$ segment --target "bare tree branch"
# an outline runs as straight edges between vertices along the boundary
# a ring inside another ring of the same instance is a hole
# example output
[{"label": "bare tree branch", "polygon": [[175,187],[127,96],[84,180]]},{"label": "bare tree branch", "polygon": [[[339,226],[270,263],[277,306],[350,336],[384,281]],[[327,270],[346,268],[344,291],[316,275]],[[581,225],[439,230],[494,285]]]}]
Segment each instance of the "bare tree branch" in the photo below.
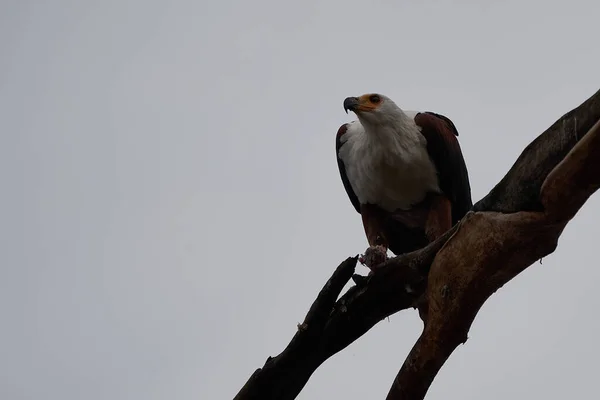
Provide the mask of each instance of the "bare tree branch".
[{"label": "bare tree branch", "polygon": [[563,116],[526,148],[506,175],[459,223],[436,241],[423,249],[393,258],[370,277],[353,276],[355,283],[339,300],[335,300],[354,272],[356,258],[349,258],[340,265],[321,291],[291,342],[281,354],[267,360],[263,368],[255,371],[235,399],[295,399],[314,371],[327,359],[361,336],[382,319],[398,311],[415,306],[419,299],[426,299],[426,317],[423,331],[401,368],[388,394],[388,399],[423,399],[436,374],[458,345],[465,342],[472,322],[484,302],[497,290],[538,259],[553,252],[564,228],[585,202],[600,186],[600,90],[581,105]]},{"label": "bare tree branch", "polygon": [[404,363],[388,395],[387,399],[422,399],[438,371],[456,347],[466,341],[468,331],[478,311],[489,296],[537,260],[554,251],[564,227],[589,198],[600,186],[600,117],[595,124],[547,176],[542,184],[539,199],[542,211],[521,211],[509,214],[494,212],[484,212],[470,213],[461,224],[461,228],[438,253],[430,271],[426,293],[429,305],[428,316],[423,332]]}]

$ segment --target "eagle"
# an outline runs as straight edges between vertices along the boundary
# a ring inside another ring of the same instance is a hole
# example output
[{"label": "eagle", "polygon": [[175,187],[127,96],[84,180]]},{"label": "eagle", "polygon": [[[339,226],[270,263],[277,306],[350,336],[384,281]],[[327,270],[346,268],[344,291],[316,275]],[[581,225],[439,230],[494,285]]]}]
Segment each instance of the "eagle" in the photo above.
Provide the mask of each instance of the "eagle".
[{"label": "eagle", "polygon": [[384,258],[388,249],[396,255],[410,252],[425,246],[447,231],[463,217],[472,207],[471,191],[467,169],[458,140],[458,132],[453,122],[445,116],[429,111],[404,111],[386,95],[370,92],[359,97],[347,97],[343,103],[344,110],[354,112],[359,119],[342,125],[336,134],[336,155],[342,182],[352,205],[361,216],[369,248],[383,249]]}]

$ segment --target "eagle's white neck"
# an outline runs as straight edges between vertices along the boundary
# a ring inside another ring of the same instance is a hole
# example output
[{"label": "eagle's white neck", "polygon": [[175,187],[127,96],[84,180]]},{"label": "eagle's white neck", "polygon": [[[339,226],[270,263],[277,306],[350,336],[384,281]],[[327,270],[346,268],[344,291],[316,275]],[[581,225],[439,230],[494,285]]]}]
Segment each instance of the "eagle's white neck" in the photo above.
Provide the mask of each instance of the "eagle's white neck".
[{"label": "eagle's white neck", "polygon": [[425,143],[424,137],[420,134],[420,131],[414,120],[414,116],[411,116],[399,109],[387,114],[383,118],[380,116],[377,121],[371,121],[365,118],[358,118],[365,129],[365,139],[370,142],[375,141],[382,145],[394,148],[400,148],[406,151],[415,146],[422,145]]}]

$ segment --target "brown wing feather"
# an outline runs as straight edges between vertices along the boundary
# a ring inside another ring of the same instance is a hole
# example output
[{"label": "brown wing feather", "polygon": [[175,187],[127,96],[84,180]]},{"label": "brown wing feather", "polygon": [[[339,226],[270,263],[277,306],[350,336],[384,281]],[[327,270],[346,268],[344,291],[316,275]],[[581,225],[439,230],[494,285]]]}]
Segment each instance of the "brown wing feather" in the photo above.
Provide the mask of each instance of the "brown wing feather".
[{"label": "brown wing feather", "polygon": [[360,204],[358,199],[355,193],[352,188],[346,173],[345,166],[342,160],[339,156],[339,151],[342,144],[341,137],[346,133],[348,124],[343,124],[338,130],[336,137],[336,154],[337,162],[341,178],[345,189],[352,204],[356,210],[356,211],[360,213]]},{"label": "brown wing feather", "polygon": [[451,120],[442,115],[431,112],[423,112],[415,115],[415,121],[421,128],[421,132],[427,140],[427,150],[438,171],[439,183],[441,190],[450,200],[452,204],[452,223],[454,224],[460,220],[472,206],[471,192],[468,173],[459,143],[457,138],[458,132]]}]

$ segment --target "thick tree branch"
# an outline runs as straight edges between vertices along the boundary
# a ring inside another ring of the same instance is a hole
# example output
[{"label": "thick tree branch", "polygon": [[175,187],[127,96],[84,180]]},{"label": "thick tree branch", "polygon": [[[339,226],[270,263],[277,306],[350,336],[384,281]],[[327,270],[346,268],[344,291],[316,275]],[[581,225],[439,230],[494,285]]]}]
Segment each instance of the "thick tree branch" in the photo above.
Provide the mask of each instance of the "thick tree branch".
[{"label": "thick tree branch", "polygon": [[[326,283],[308,312],[303,323],[298,325],[298,331],[284,351],[275,358],[269,357],[262,369],[257,369],[235,398],[242,399],[275,398],[279,399],[294,398],[300,391],[314,370],[319,366],[311,349],[319,346],[320,338],[339,294],[354,273],[357,257],[347,259],[339,265],[331,277]],[[307,376],[303,379],[292,379],[296,376]],[[278,381],[284,384],[278,386]],[[301,357],[304,353],[307,357]]]},{"label": "thick tree branch", "polygon": [[600,185],[600,90],[581,105],[563,116],[525,149],[508,173],[488,195],[478,202],[462,221],[435,242],[420,250],[393,258],[374,274],[366,278],[354,276],[356,283],[339,300],[334,301],[354,272],[356,258],[350,258],[341,264],[321,291],[288,347],[277,357],[268,359],[263,368],[256,371],[234,399],[294,399],[317,368],[327,359],[361,336],[382,319],[400,310],[415,306],[416,301],[424,295],[427,300],[427,316],[422,333],[400,370],[388,394],[388,399],[422,399],[440,368],[456,347],[463,342],[478,311],[490,295],[538,259],[554,251],[559,237],[568,222]]}]

